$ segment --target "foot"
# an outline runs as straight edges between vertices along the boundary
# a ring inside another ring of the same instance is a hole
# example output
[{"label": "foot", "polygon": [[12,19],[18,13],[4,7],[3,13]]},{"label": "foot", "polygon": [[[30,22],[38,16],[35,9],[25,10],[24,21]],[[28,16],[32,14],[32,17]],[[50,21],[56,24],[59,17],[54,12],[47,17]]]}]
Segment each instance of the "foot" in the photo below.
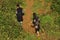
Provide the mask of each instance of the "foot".
[{"label": "foot", "polygon": [[40,35],[38,31],[37,33],[37,37],[41,36]]}]

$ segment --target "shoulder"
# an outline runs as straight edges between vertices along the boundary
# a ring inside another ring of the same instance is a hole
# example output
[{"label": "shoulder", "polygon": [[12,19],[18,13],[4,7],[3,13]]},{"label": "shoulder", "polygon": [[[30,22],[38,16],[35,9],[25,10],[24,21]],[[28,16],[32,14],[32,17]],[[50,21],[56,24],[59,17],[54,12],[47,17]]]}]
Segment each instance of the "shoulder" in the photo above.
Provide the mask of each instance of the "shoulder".
[{"label": "shoulder", "polygon": [[17,10],[22,10],[22,8],[17,8]]}]

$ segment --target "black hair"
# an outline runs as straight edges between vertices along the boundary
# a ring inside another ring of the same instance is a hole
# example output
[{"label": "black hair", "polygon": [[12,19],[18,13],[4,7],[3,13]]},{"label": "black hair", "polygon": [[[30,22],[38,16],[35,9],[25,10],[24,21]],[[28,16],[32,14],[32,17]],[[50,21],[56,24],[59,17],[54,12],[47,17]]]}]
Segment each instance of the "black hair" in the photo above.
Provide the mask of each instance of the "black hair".
[{"label": "black hair", "polygon": [[37,16],[36,13],[33,13],[33,16]]},{"label": "black hair", "polygon": [[19,4],[15,5],[18,7],[19,7]]},{"label": "black hair", "polygon": [[33,20],[36,19],[36,22],[39,18],[36,13],[33,13]]}]

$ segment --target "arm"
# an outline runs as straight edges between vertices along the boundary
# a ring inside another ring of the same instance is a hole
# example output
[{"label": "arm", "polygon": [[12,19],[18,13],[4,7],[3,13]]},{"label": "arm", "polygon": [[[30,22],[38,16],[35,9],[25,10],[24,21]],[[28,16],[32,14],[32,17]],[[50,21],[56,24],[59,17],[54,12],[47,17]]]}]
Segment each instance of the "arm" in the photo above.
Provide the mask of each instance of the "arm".
[{"label": "arm", "polygon": [[39,24],[40,23],[40,19],[38,19]]},{"label": "arm", "polygon": [[22,12],[24,16],[24,10],[22,8]]},{"label": "arm", "polygon": [[16,10],[16,15],[17,13],[17,8]]},{"label": "arm", "polygon": [[17,15],[17,10],[16,13]]},{"label": "arm", "polygon": [[22,8],[22,13],[24,13],[24,10]]}]

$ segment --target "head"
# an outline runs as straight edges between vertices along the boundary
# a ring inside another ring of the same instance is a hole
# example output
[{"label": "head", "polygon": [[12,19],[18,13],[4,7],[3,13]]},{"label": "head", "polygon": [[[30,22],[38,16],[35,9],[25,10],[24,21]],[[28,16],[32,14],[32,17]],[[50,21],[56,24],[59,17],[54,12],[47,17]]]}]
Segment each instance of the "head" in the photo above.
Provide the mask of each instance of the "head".
[{"label": "head", "polygon": [[36,16],[36,13],[33,13],[33,16]]},{"label": "head", "polygon": [[20,7],[20,5],[18,4],[15,6]]}]

